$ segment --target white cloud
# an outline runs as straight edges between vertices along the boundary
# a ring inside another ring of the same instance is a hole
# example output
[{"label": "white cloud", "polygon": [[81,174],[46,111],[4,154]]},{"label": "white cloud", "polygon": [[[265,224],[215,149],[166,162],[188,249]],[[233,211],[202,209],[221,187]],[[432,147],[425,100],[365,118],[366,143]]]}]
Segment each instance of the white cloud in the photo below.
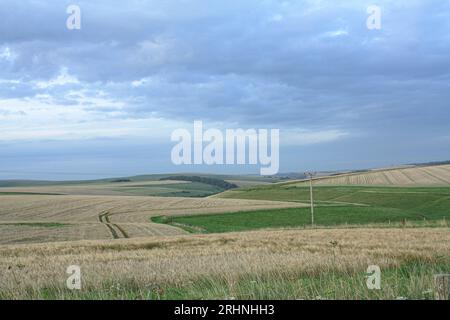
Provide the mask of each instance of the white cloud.
[{"label": "white cloud", "polygon": [[70,91],[65,97],[73,100],[69,105],[67,101],[61,102],[50,94],[38,94],[32,97],[22,98],[0,99],[0,122],[2,126],[0,141],[32,140],[52,139],[56,140],[87,139],[102,137],[114,138],[119,137],[151,137],[151,141],[169,139],[172,128],[183,126],[178,122],[150,116],[139,119],[131,119],[123,115],[122,108],[126,105],[124,101],[115,100],[101,93],[91,95],[88,91]]},{"label": "white cloud", "polygon": [[133,82],[131,83],[133,87],[139,87],[147,83],[148,80],[144,78],[143,79],[131,81]]},{"label": "white cloud", "polygon": [[320,37],[327,38],[333,38],[337,37],[346,36],[349,34],[347,30],[341,29],[337,29],[339,30],[329,31],[321,34]]},{"label": "white cloud", "polygon": [[12,62],[16,59],[17,55],[8,47],[7,46],[0,49],[0,60],[4,60],[8,62]]},{"label": "white cloud", "polygon": [[55,78],[51,79],[47,81],[40,81],[36,83],[36,87],[40,89],[53,88],[51,87],[57,86],[61,86],[69,84],[79,84],[79,82],[77,78],[69,74],[67,68],[61,68],[59,75]]}]

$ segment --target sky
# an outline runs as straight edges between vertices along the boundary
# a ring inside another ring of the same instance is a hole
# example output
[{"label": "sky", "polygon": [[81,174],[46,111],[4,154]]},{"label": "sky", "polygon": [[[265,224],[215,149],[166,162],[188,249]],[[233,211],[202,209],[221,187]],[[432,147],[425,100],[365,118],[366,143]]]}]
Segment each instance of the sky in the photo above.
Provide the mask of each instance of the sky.
[{"label": "sky", "polygon": [[[194,120],[200,120],[209,128],[280,129],[280,172],[360,169],[450,159],[450,1],[384,0],[314,0],[246,0],[238,1],[216,0],[107,1],[1,0],[0,5],[0,179],[82,179],[168,172],[258,173],[258,165],[174,165],[171,160],[171,133],[178,128],[192,129]],[[81,29],[69,30],[66,25],[69,5],[78,5],[81,15]],[[368,29],[369,5],[377,5],[381,10],[380,29]]]}]

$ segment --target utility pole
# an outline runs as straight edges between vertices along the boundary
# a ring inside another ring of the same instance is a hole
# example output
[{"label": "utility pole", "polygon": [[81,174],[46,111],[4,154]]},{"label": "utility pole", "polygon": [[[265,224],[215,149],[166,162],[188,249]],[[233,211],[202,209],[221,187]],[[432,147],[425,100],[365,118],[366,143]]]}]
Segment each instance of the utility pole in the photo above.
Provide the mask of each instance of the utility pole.
[{"label": "utility pole", "polygon": [[304,174],[308,177],[309,177],[310,192],[310,196],[311,214],[311,226],[314,227],[314,209],[313,190],[313,186],[312,182],[313,178],[316,174],[315,172],[307,172]]}]

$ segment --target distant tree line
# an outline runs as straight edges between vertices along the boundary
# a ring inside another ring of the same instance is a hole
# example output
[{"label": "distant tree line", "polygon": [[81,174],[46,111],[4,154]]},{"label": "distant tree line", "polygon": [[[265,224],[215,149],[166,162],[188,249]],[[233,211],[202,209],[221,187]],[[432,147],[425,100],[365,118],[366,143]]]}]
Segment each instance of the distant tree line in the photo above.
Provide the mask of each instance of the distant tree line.
[{"label": "distant tree line", "polygon": [[198,176],[172,176],[163,178],[159,179],[161,180],[171,180],[184,181],[197,182],[206,184],[218,187],[225,190],[236,188],[238,187],[236,184],[230,183],[224,180],[219,179],[215,178],[206,177]]},{"label": "distant tree line", "polygon": [[116,180],[111,180],[112,183],[118,183],[127,182],[131,182],[131,180],[129,179],[114,179]]}]

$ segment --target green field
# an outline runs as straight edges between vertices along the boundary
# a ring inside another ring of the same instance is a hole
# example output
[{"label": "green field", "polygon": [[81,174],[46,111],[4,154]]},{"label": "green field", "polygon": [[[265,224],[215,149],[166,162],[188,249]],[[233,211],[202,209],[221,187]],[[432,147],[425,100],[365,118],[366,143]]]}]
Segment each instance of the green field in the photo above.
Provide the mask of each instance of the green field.
[{"label": "green field", "polygon": [[[169,224],[180,227],[190,232],[200,232],[209,233],[242,231],[269,228],[292,228],[309,226],[311,222],[310,210],[307,208],[291,208],[287,209],[263,210],[256,211],[219,214],[164,217],[156,217],[152,218],[153,222]],[[410,223],[415,226],[432,226],[445,224],[445,219],[450,220],[450,214],[443,216],[430,216],[425,218],[421,215],[410,212],[392,208],[360,207],[348,207],[344,206],[338,207],[317,207],[315,213],[315,226],[363,225],[369,225],[379,224],[383,226],[389,226],[396,227]]]},{"label": "green field", "polygon": [[[340,186],[336,187],[314,187],[314,200],[317,205],[365,205],[374,207],[399,209],[427,216],[442,216],[450,214],[450,188],[436,187],[417,188],[417,187],[404,188],[398,187],[368,187],[346,186]],[[229,198],[271,200],[288,201],[309,202],[309,188],[287,184],[278,185],[262,186],[255,188],[240,189],[235,191],[231,190],[223,194],[223,197]]]},{"label": "green field", "polygon": [[[433,226],[439,221],[439,225],[446,225],[446,221],[450,219],[450,188],[431,188],[361,187],[316,187],[314,191],[315,205],[315,226],[326,226],[377,224],[397,226],[412,223],[417,226]],[[247,212],[184,216],[158,217],[153,218],[153,222],[166,223],[181,227],[191,232],[227,232],[269,228],[287,228],[309,226],[311,222],[310,208],[291,208],[286,209],[262,210]],[[230,198],[275,200],[309,202],[309,188],[305,187],[292,186],[286,185],[262,186],[255,188],[225,192],[225,197]]]}]

